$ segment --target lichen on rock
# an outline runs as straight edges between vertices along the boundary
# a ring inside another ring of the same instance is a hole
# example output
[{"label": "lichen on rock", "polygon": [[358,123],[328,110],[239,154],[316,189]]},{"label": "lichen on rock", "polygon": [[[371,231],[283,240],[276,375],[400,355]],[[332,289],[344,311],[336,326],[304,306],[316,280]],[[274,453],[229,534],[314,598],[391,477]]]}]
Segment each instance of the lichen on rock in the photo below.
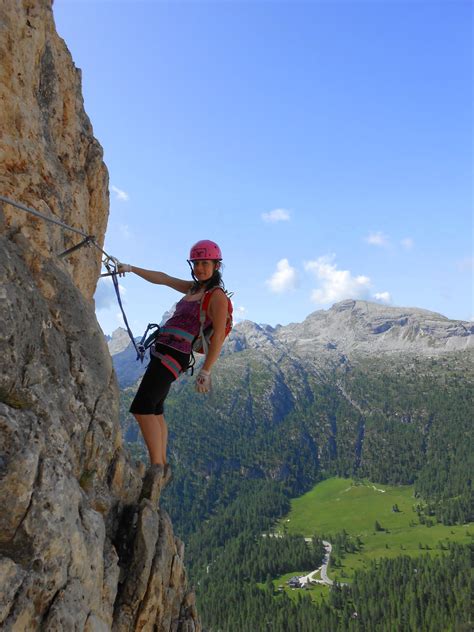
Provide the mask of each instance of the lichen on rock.
[{"label": "lichen on rock", "polygon": [[[100,269],[100,251],[84,248],[61,260],[56,255],[78,241],[76,235],[0,202],[0,507],[0,627],[4,630],[85,630],[91,632],[111,630],[201,630],[184,569],[182,544],[175,538],[169,518],[159,505],[159,480],[152,500],[142,492],[143,467],[133,463],[123,444],[118,419],[118,388],[106,342],[95,317],[93,297]],[[0,124],[2,145],[0,177],[0,193],[92,235],[102,244],[108,217],[108,176],[99,145],[83,107],[80,73],[54,26],[51,0],[16,0],[0,6]]]}]

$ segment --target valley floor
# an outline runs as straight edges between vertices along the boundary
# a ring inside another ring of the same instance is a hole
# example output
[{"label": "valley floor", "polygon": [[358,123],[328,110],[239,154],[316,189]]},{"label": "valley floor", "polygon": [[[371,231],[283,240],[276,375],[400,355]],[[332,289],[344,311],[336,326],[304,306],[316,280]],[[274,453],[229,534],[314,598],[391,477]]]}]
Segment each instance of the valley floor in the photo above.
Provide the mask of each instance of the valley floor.
[{"label": "valley floor", "polygon": [[[414,557],[424,554],[439,555],[447,548],[448,543],[456,542],[462,544],[472,541],[474,533],[474,525],[470,523],[463,525],[447,526],[430,521],[422,525],[415,508],[419,500],[413,496],[413,486],[392,486],[340,478],[331,478],[320,483],[301,497],[293,499],[290,513],[280,519],[275,527],[275,533],[303,534],[308,540],[315,534],[323,537],[334,545],[337,539],[341,543],[340,533],[345,532],[348,545],[344,548],[344,544],[334,548],[330,559],[328,573],[329,579],[342,583],[350,583],[356,571],[366,569],[373,560],[408,555]],[[286,581],[295,576],[306,576],[315,569],[294,569],[296,571],[274,579],[275,588],[282,586],[289,596],[296,599],[301,590],[309,592],[314,600],[318,601],[329,593],[329,586],[320,584],[301,589],[288,588]],[[322,579],[321,574],[315,573],[313,579]]]}]

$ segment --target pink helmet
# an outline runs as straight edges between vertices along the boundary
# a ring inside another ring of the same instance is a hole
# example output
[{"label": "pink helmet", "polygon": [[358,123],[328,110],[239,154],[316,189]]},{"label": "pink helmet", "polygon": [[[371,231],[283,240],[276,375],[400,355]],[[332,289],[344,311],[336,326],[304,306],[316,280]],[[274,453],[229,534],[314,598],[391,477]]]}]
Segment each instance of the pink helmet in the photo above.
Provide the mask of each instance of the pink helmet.
[{"label": "pink helmet", "polygon": [[191,247],[189,258],[190,261],[201,260],[222,260],[222,255],[221,251],[219,247],[215,242],[208,240],[200,240]]}]

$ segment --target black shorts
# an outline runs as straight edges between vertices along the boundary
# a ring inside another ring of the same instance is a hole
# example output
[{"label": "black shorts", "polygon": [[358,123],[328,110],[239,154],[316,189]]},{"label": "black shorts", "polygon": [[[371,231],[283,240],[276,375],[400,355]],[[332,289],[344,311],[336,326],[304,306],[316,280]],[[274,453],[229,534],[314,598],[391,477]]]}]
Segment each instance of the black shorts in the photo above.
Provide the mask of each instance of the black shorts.
[{"label": "black shorts", "polygon": [[130,413],[143,415],[150,414],[163,414],[163,405],[172,384],[177,378],[180,375],[176,369],[176,361],[184,372],[188,367],[190,355],[179,351],[167,346],[158,344],[155,350],[164,355],[170,357],[170,368],[166,367],[167,362],[151,354],[150,361],[130,408]]}]

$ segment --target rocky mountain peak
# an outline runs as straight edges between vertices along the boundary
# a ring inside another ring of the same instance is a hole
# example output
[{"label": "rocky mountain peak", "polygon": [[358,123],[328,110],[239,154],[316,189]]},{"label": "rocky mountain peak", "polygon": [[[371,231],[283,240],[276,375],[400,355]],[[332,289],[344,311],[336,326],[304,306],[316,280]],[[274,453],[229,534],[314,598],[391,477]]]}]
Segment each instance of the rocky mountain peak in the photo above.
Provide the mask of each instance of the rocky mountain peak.
[{"label": "rocky mountain peak", "polygon": [[131,342],[128,334],[126,329],[119,327],[113,331],[111,336],[107,342],[110,354],[114,355],[123,351],[128,347]]},{"label": "rocky mountain peak", "polygon": [[336,313],[350,312],[364,316],[368,318],[373,318],[379,316],[383,318],[389,313],[398,312],[406,312],[413,315],[417,315],[421,318],[436,318],[442,320],[449,320],[445,316],[425,309],[415,307],[407,308],[401,308],[378,303],[361,300],[348,299],[335,304],[330,308],[329,312]]},{"label": "rocky mountain peak", "polygon": [[260,325],[247,321],[237,324],[229,337],[228,351],[240,351],[246,348],[256,349],[273,347],[279,350],[286,349],[287,354],[302,357],[316,356],[329,352],[349,355],[353,353],[371,354],[376,353],[397,353],[402,352],[426,355],[435,355],[460,350],[474,349],[474,323],[451,320],[442,315],[424,309],[390,306],[359,300],[345,300],[334,305],[328,310],[319,310],[312,313],[301,323],[293,323],[275,328]]}]

